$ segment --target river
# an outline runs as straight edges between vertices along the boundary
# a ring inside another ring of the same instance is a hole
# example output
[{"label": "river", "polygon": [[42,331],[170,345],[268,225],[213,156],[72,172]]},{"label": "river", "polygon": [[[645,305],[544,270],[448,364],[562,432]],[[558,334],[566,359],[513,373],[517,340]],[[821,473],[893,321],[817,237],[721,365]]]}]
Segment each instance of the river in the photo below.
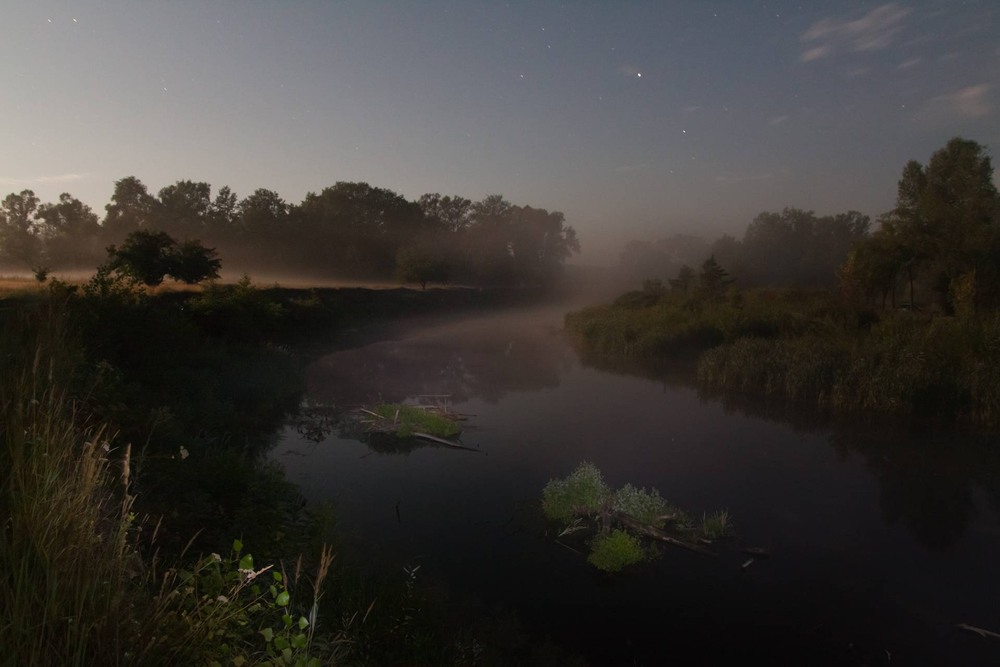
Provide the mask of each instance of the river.
[{"label": "river", "polygon": [[[561,334],[563,309],[543,307],[425,323],[374,343],[325,355],[309,368],[307,404],[340,407],[445,395],[451,410],[470,416],[461,441],[478,453],[427,445],[402,451],[377,450],[333,432],[318,442],[287,426],[273,454],[309,501],[332,501],[346,534],[369,550],[423,567],[421,571],[489,604],[514,610],[530,631],[573,648],[596,664],[658,665],[676,661],[716,664],[764,658],[775,664],[1000,664],[1000,639],[976,635],[958,623],[1000,632],[1000,468],[991,443],[909,428],[850,428],[809,420],[793,423],[704,397],[685,381],[613,373],[583,364]],[[726,508],[735,523],[736,537],[713,557],[665,547],[660,557],[614,577],[599,573],[549,531],[539,512],[540,492],[549,479],[568,475],[582,460],[595,463],[609,484],[655,487],[667,500],[697,515]],[[765,548],[771,557],[750,557],[743,547]]]}]

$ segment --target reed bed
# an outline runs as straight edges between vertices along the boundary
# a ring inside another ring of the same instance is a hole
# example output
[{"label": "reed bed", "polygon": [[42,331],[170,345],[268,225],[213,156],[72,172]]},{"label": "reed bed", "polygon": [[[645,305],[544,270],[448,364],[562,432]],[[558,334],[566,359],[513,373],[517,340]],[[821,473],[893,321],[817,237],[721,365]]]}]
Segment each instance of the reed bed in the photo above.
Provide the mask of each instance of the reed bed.
[{"label": "reed bed", "polygon": [[1000,425],[1000,313],[993,312],[952,316],[898,312],[875,313],[851,308],[824,293],[763,291],[733,292],[727,298],[714,300],[680,299],[667,294],[651,303],[634,298],[569,314],[566,319],[566,330],[585,351],[618,358],[655,359],[691,354],[698,356],[698,385],[710,391],[751,393],[811,404],[842,413],[866,412],[955,418],[988,427]]}]

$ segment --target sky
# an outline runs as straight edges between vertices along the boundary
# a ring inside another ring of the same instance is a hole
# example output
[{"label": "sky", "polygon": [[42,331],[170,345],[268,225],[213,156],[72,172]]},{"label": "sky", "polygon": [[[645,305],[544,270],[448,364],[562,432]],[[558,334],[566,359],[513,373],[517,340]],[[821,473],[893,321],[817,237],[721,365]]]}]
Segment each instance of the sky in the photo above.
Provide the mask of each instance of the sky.
[{"label": "sky", "polygon": [[955,135],[1000,151],[1000,3],[933,0],[920,2],[585,1],[565,2],[207,0],[63,2],[4,0],[0,9],[5,34],[0,43],[0,195],[28,188],[48,202],[69,191],[103,215],[117,179],[136,175],[154,192],[181,179],[228,185],[242,198],[260,187],[275,190],[291,204],[338,181],[364,181],[414,199],[430,191],[476,199],[498,192],[514,203],[561,211],[580,236],[584,262],[615,262],[624,242],[687,233],[713,239],[724,232],[739,236],[758,213],[791,206],[828,214],[856,209],[873,217],[893,207],[897,182],[907,159],[923,162]]}]

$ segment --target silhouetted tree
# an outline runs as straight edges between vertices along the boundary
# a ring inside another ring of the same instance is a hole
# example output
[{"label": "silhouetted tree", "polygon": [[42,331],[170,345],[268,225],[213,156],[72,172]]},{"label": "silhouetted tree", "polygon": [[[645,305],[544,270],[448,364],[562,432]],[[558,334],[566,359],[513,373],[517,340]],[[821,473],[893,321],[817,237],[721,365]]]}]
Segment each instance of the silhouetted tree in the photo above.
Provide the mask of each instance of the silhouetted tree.
[{"label": "silhouetted tree", "polygon": [[705,295],[711,297],[717,297],[722,295],[734,281],[724,269],[719,264],[712,255],[702,265],[699,277],[699,287],[701,292]]},{"label": "silhouetted tree", "polygon": [[433,248],[424,246],[415,246],[400,250],[397,256],[396,265],[396,274],[398,279],[404,282],[412,282],[419,283],[422,289],[426,289],[427,282],[448,282],[450,275],[450,268],[446,260],[441,253]]},{"label": "silhouetted tree", "polygon": [[115,182],[115,186],[110,203],[105,206],[106,214],[103,226],[106,241],[117,242],[124,238],[130,233],[138,229],[148,227],[154,224],[153,215],[156,200],[149,194],[145,185],[136,177],[130,176]]},{"label": "silhouetted tree", "polygon": [[0,252],[3,258],[28,268],[35,266],[41,259],[41,244],[36,226],[36,215],[40,201],[33,191],[26,189],[17,194],[11,193],[0,204]]},{"label": "silhouetted tree", "polygon": [[93,265],[100,257],[99,235],[101,230],[98,217],[89,206],[67,193],[62,193],[57,204],[43,204],[37,212],[39,234],[44,246],[44,260],[47,264],[77,268]]},{"label": "silhouetted tree", "polygon": [[205,248],[198,240],[187,240],[179,245],[166,231],[138,230],[131,233],[119,247],[113,245],[108,248],[107,268],[129,276],[148,286],[160,285],[166,275],[192,285],[203,280],[217,278],[221,263],[213,248]]},{"label": "silhouetted tree", "polygon": [[695,272],[691,267],[685,264],[681,268],[678,272],[676,278],[668,280],[672,290],[678,291],[686,295],[689,294],[695,282]]}]

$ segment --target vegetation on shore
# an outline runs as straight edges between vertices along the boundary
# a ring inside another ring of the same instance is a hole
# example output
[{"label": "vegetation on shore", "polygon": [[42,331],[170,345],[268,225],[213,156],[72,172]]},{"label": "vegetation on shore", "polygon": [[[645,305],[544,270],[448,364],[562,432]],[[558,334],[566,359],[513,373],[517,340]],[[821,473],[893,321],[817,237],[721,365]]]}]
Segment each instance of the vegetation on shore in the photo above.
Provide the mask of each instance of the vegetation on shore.
[{"label": "vegetation on shore", "polygon": [[490,294],[396,292],[264,290],[246,279],[235,285],[209,285],[199,292],[154,294],[124,273],[110,269],[77,288],[55,281],[47,290],[13,293],[0,303],[0,320],[5,334],[0,343],[0,420],[2,436],[0,490],[0,567],[10,583],[0,591],[0,628],[9,654],[20,664],[455,664],[524,662],[538,650],[511,619],[492,621],[492,616],[432,592],[415,568],[358,557],[337,541],[328,510],[307,506],[279,467],[263,457],[273,435],[300,401],[307,350],[316,334],[389,317],[491,301]]},{"label": "vegetation on shore", "polygon": [[[991,160],[977,143],[956,138],[934,154],[926,167],[912,161],[905,166],[895,209],[882,216],[880,228],[870,236],[860,225],[853,245],[843,252],[836,290],[738,289],[713,255],[702,265],[700,274],[685,266],[667,286],[659,280],[646,280],[642,289],[622,295],[613,304],[585,309],[566,316],[566,328],[586,354],[652,361],[676,356],[697,356],[697,383],[708,392],[743,392],[790,401],[840,413],[882,413],[964,421],[988,428],[1000,425],[1000,247],[1000,198],[993,184]],[[895,308],[900,291],[906,295],[905,308]]]}]

